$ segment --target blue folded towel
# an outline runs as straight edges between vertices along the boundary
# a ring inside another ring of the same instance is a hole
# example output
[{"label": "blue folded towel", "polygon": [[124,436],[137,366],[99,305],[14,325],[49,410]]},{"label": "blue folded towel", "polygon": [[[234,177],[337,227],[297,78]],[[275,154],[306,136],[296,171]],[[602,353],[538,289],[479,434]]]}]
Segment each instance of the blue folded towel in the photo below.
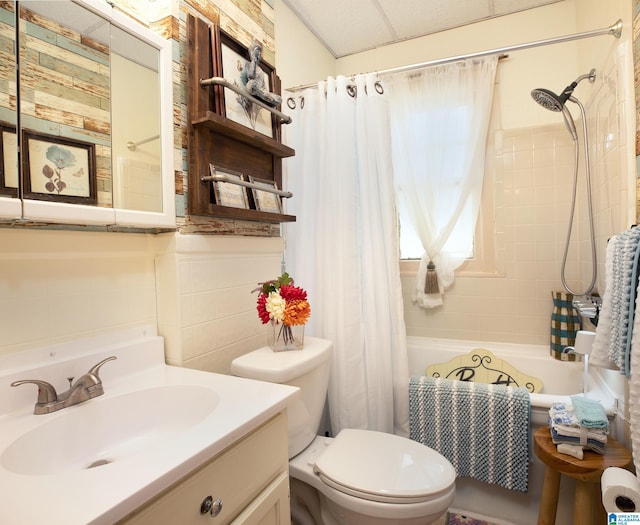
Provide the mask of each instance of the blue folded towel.
[{"label": "blue folded towel", "polygon": [[605,409],[600,402],[588,399],[578,396],[572,396],[571,400],[575,410],[578,421],[581,425],[587,428],[593,428],[608,429],[608,420]]},{"label": "blue folded towel", "polygon": [[552,438],[552,442],[557,445],[565,443],[568,444],[582,446],[583,448],[587,448],[597,453],[604,455],[606,451],[606,440],[604,443],[598,439],[587,438],[586,442],[578,436],[570,436],[564,435],[556,430],[553,426],[550,430]]}]

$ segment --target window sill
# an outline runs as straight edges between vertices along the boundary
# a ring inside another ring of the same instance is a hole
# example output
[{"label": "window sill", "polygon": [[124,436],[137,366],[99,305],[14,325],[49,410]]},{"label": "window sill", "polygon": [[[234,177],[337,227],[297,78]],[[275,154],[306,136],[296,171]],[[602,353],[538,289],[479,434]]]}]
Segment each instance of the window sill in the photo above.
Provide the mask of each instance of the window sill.
[{"label": "window sill", "polygon": [[[494,278],[506,277],[504,273],[495,268],[484,268],[481,261],[470,259],[465,262],[455,271],[456,277]],[[400,272],[401,276],[415,276],[418,272],[420,261],[416,259],[404,259],[400,261]]]}]

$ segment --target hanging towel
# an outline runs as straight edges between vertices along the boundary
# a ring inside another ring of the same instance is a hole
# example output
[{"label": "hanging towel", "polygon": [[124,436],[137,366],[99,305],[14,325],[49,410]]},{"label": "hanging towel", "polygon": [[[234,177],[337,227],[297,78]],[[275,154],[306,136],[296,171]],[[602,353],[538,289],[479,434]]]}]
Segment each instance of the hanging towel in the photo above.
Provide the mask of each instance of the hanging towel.
[{"label": "hanging towel", "polygon": [[609,359],[608,352],[610,336],[612,328],[612,305],[613,301],[612,297],[613,281],[613,261],[616,251],[617,235],[610,238],[606,248],[605,275],[605,291],[602,297],[602,302],[597,326],[591,353],[589,357],[589,364],[595,366],[612,369],[616,369],[616,365]]},{"label": "hanging towel", "polygon": [[631,349],[630,362],[630,367],[631,375],[628,383],[629,395],[628,393],[630,421],[632,422],[631,433],[632,433],[631,440],[633,451],[634,464],[636,472],[640,472],[640,438],[638,438],[639,429],[635,427],[638,425],[633,423],[640,421],[640,312],[635,317]]},{"label": "hanging towel", "polygon": [[524,492],[528,490],[530,395],[525,388],[510,387],[419,376],[409,378],[410,438],[431,447],[446,457],[454,466],[458,475],[470,477],[509,489]]},{"label": "hanging towel", "polygon": [[576,417],[580,425],[581,425],[590,429],[608,429],[609,424],[605,409],[600,402],[582,397],[578,396],[573,396],[570,398],[575,409]]},{"label": "hanging towel", "polygon": [[592,351],[591,364],[611,368],[612,363],[623,373],[628,377],[630,376],[630,359],[637,290],[640,265],[640,228],[631,228],[609,239],[607,247],[605,269],[605,288],[599,321]]}]

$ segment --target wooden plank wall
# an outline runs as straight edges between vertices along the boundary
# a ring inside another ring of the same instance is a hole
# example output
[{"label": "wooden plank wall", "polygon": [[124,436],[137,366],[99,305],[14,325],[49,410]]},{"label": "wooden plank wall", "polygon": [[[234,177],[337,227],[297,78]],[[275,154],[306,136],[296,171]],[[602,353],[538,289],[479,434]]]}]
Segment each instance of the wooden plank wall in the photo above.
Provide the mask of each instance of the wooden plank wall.
[{"label": "wooden plank wall", "polygon": [[[108,52],[96,42],[83,38],[67,28],[57,27],[32,13],[26,15],[26,46],[20,58],[27,61],[22,92],[23,126],[40,132],[71,137],[96,143],[99,206],[111,206],[111,187]],[[154,20],[147,20],[148,13],[140,8],[140,0],[121,0],[117,8],[163,37],[173,41],[173,90],[174,156],[176,207],[179,229],[185,233],[213,233],[237,235],[280,236],[279,225],[255,222],[188,216],[186,203],[188,154],[186,116],[186,14],[191,13],[212,24],[217,24],[247,47],[255,37],[262,42],[264,59],[271,64],[275,64],[274,11],[269,0],[167,0],[165,11]],[[15,108],[15,96],[2,94],[15,92],[14,70],[8,66],[13,43],[10,10],[13,3],[0,0],[0,121]],[[80,111],[63,102],[63,95],[79,103]]]},{"label": "wooden plank wall", "polygon": [[112,183],[110,133],[110,82],[109,49],[102,44],[65,27],[21,7],[21,47],[20,51],[21,75],[20,86],[21,128],[53,135],[59,135],[82,141],[96,144],[96,159],[98,206],[110,207],[112,203]]}]

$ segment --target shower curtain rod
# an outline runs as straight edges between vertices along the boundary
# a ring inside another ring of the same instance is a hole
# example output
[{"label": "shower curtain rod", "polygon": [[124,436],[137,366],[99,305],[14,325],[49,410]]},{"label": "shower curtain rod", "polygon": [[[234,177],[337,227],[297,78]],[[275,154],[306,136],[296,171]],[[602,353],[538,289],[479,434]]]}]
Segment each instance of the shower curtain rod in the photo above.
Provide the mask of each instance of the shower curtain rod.
[{"label": "shower curtain rod", "polygon": [[[576,40],[598,36],[607,35],[612,35],[616,38],[620,38],[622,31],[622,20],[618,19],[614,24],[606,28],[552,38],[483,51],[433,60],[415,64],[382,70],[374,73],[380,75],[408,71],[470,59],[503,54],[511,51],[515,51]],[[293,87],[286,90],[293,92],[308,88],[317,86],[317,83]]]}]

